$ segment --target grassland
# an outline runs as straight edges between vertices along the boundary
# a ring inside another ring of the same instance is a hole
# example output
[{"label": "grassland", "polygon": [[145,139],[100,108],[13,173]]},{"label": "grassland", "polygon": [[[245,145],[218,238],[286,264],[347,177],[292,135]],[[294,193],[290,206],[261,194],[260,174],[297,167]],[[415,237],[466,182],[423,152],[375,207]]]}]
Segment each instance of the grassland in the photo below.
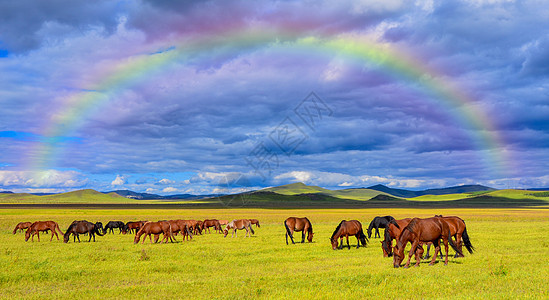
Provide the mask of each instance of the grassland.
[{"label": "grassland", "polygon": [[[545,299],[549,298],[549,263],[547,265],[549,220],[549,209],[400,209],[234,209],[74,209],[0,209],[0,299],[61,299],[110,298],[155,299],[194,298],[251,299],[262,298],[275,299],[382,298],[418,299],[423,298],[493,299],[528,298]],[[391,259],[382,257],[378,239],[372,239],[367,248],[332,251],[328,239],[341,219],[359,219],[365,227],[374,216],[390,214],[397,218],[413,216],[425,217],[438,214],[459,215],[465,219],[476,253],[459,259],[451,258],[448,267],[440,263],[430,267],[424,262],[419,268],[393,269]],[[98,237],[96,242],[64,243],[43,235],[40,243],[25,242],[22,233],[12,234],[13,227],[19,222],[51,219],[58,222],[63,230],[75,219],[106,222],[110,220],[151,220],[181,218],[203,219],[212,217],[224,219],[257,217],[262,223],[252,238],[245,238],[240,231],[238,237],[232,238],[212,233],[194,237],[193,241],[168,244],[133,244],[133,236],[114,234]],[[282,221],[289,216],[308,216],[313,223],[315,232],[314,243],[285,245]]]}]

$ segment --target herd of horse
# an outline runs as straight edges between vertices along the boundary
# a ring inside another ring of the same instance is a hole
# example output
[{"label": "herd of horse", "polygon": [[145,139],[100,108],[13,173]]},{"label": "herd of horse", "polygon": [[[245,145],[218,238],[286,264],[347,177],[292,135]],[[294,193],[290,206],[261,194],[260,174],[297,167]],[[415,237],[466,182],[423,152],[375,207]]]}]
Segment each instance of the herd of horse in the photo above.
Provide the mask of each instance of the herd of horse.
[{"label": "herd of horse", "polygon": [[[412,255],[416,261],[415,267],[419,265],[422,258],[429,259],[429,248],[434,245],[435,251],[429,265],[433,265],[436,261],[438,252],[442,260],[441,241],[445,249],[445,257],[444,264],[448,265],[448,244],[456,253],[454,257],[464,257],[462,249],[463,245],[472,255],[474,249],[467,232],[465,223],[460,217],[436,215],[429,218],[408,218],[397,220],[391,216],[376,217],[371,221],[367,231],[368,236],[364,233],[361,223],[357,220],[344,220],[339,223],[330,238],[331,245],[333,250],[345,248],[344,237],[350,250],[349,236],[354,236],[357,240],[357,248],[366,246],[374,230],[374,238],[381,238],[379,228],[384,229],[384,235],[381,242],[381,246],[384,257],[393,257],[393,266],[398,269],[405,258],[405,248],[411,244],[405,268],[409,267]],[[89,242],[97,236],[103,236],[108,233],[114,233],[117,228],[119,234],[135,234],[134,243],[138,244],[142,237],[143,244],[148,236],[151,243],[157,243],[162,233],[163,237],[161,243],[175,242],[175,235],[181,234],[184,240],[190,240],[193,236],[205,232],[211,233],[210,228],[226,237],[230,231],[232,237],[237,236],[237,230],[246,230],[245,238],[255,233],[251,226],[260,227],[259,221],[255,219],[239,219],[230,221],[226,220],[207,219],[203,220],[163,220],[155,222],[145,221],[134,221],[125,223],[121,221],[110,221],[103,227],[101,222],[93,223],[85,220],[73,221],[64,233],[60,229],[58,224],[54,221],[22,222],[16,225],[13,234],[25,230],[25,241],[34,241],[34,235],[40,240],[40,232],[47,233],[51,231],[51,242],[54,236],[59,240],[58,232],[63,235],[65,244],[69,241],[71,235],[80,242],[79,234],[89,234]],[[308,242],[312,242],[314,234],[312,224],[308,218],[289,217],[284,222],[286,241],[288,246],[288,236],[294,245],[294,232],[302,232],[301,244],[305,242],[306,235]],[[427,254],[424,258],[423,245],[427,246]]]}]

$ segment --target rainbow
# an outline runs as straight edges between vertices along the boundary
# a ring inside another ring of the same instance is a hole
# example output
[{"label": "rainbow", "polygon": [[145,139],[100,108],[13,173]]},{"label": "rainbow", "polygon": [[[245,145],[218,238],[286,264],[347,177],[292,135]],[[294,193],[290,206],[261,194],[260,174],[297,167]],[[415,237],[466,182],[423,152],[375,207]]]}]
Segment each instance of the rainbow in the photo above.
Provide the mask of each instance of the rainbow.
[{"label": "rainbow", "polygon": [[397,80],[411,82],[430,99],[437,99],[430,105],[436,105],[456,119],[467,131],[476,148],[480,151],[487,170],[498,175],[508,174],[513,167],[503,139],[489,117],[477,104],[474,98],[468,95],[464,89],[456,85],[443,73],[429,67],[422,61],[390,45],[354,36],[331,36],[327,34],[321,37],[303,33],[293,28],[266,28],[260,26],[252,28],[236,28],[214,32],[184,36],[176,43],[168,44],[168,47],[157,47],[163,50],[130,57],[111,66],[108,70],[96,75],[96,79],[81,87],[80,91],[65,98],[64,108],[50,120],[43,133],[44,141],[33,151],[30,169],[37,170],[47,170],[63,154],[61,144],[57,142],[58,137],[69,136],[85,122],[86,118],[96,113],[108,103],[116,100],[125,89],[139,84],[172,67],[174,62],[183,64],[206,59],[214,55],[248,52],[268,46],[277,46],[297,53],[314,53],[331,57],[335,55],[343,57],[352,64],[370,64]]}]

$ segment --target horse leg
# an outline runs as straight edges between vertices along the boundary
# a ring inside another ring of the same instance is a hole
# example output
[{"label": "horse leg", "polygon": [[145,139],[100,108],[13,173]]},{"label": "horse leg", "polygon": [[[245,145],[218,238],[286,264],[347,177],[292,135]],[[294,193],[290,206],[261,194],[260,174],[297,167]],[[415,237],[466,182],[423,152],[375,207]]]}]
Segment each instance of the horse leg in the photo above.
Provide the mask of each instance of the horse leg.
[{"label": "horse leg", "polygon": [[445,260],[445,265],[448,265],[448,241],[447,239],[443,239],[443,241],[445,248],[445,255],[446,253]]},{"label": "horse leg", "polygon": [[380,238],[379,227],[375,227],[375,233],[374,238]]},{"label": "horse leg", "polygon": [[350,251],[349,237],[347,234],[346,239],[348,248]]},{"label": "horse leg", "polygon": [[360,239],[359,238],[360,234],[358,234],[354,236],[357,238],[357,249],[361,248],[360,247]]},{"label": "horse leg", "polygon": [[[462,234],[458,233],[455,235],[456,245],[457,249],[459,249],[463,254],[462,247],[463,243],[462,238]],[[459,255],[457,252],[453,258],[464,257],[464,255]]]},{"label": "horse leg", "polygon": [[302,239],[301,243],[304,243],[305,237],[305,229],[303,229],[302,234]]},{"label": "horse leg", "polygon": [[[412,243],[412,245],[409,252],[408,257],[407,263],[405,264],[404,268],[409,268],[410,262],[411,264],[411,259],[412,255],[414,255],[416,249],[419,243],[419,241],[418,240],[414,240]],[[416,264],[416,266],[419,266],[419,261],[417,261]]]},{"label": "horse leg", "polygon": [[435,251],[432,259],[430,263],[429,264],[430,266],[434,265],[435,262],[437,257],[437,254],[440,250],[440,241],[438,238],[433,244],[435,247]]},{"label": "horse leg", "polygon": [[429,259],[430,257],[430,253],[429,255],[430,249],[431,244],[429,243],[427,243],[427,247],[426,254],[424,258],[425,259]]}]

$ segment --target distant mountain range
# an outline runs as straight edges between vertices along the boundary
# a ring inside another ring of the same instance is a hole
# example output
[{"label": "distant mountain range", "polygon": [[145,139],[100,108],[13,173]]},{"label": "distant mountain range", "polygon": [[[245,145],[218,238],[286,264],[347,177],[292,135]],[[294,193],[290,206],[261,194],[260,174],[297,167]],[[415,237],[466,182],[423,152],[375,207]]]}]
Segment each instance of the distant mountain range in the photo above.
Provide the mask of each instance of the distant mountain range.
[{"label": "distant mountain range", "polygon": [[[368,200],[379,195],[384,195],[402,198],[413,198],[428,195],[438,195],[461,194],[497,191],[497,189],[481,185],[465,185],[434,189],[429,189],[417,191],[402,189],[391,188],[380,184],[364,188],[354,188],[334,190],[327,189],[316,186],[310,186],[300,182],[248,192],[247,193],[271,192],[283,195],[322,194],[337,198],[357,200]],[[114,190],[116,191],[100,192],[106,194],[116,194],[125,198],[141,200],[198,200],[217,197],[228,196],[224,194],[206,194],[202,195],[186,194],[177,194],[164,196],[150,193],[143,193],[126,190]],[[57,195],[52,193],[33,193],[32,195],[40,196]],[[534,191],[549,191],[549,188],[528,189]],[[14,194],[10,191],[0,191],[0,193],[7,194]]]},{"label": "distant mountain range", "polygon": [[427,195],[443,195],[452,194],[469,193],[487,191],[495,191],[496,189],[480,185],[466,185],[458,186],[436,189],[430,189],[419,191],[414,191],[402,189],[398,189],[390,188],[386,186],[382,185],[375,185],[367,188],[367,189],[380,191],[397,197],[412,198]]}]

